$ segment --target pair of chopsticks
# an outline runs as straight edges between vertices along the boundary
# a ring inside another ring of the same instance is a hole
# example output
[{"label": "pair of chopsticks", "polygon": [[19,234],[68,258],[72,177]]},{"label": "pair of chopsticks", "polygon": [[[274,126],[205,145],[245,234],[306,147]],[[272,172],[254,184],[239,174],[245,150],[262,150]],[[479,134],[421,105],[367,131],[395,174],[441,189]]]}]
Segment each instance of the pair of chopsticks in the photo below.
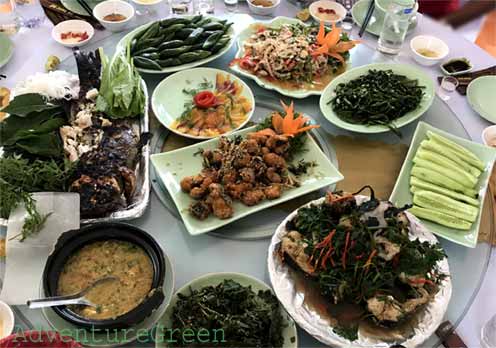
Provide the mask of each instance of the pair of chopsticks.
[{"label": "pair of chopsticks", "polygon": [[364,20],[362,24],[358,35],[361,37],[365,31],[369,23],[373,13],[375,6],[375,0],[370,0],[368,9]]},{"label": "pair of chopsticks", "polygon": [[93,16],[93,12],[89,5],[87,4],[85,0],[77,0],[78,4],[88,13],[88,15],[96,20],[97,19]]}]

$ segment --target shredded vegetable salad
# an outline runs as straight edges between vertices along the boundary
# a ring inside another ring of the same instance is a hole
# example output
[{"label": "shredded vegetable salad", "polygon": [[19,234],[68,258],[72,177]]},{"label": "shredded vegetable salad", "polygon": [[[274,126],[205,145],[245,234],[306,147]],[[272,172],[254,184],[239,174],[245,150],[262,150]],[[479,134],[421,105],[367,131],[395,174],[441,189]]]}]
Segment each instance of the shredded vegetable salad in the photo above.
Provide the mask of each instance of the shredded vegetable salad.
[{"label": "shredded vegetable salad", "polygon": [[277,28],[258,25],[256,32],[244,43],[245,56],[234,60],[231,64],[238,64],[242,69],[247,70],[258,76],[272,80],[285,81],[292,81],[296,83],[312,83],[317,78],[327,75],[337,73],[339,69],[344,67],[349,56],[349,49],[353,48],[356,42],[350,41],[345,33],[341,33],[340,29],[334,27],[330,31],[321,24],[320,28],[312,27],[302,24],[286,24]]}]

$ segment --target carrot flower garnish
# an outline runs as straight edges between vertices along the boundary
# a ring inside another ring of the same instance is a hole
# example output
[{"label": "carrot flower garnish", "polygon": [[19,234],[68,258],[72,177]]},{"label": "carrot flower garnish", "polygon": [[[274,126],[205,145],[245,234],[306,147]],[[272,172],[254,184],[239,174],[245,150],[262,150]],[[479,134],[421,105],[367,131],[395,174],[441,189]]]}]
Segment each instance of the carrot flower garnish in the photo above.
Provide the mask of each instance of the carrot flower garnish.
[{"label": "carrot flower garnish", "polygon": [[316,43],[320,46],[312,52],[312,56],[316,56],[324,54],[335,58],[344,64],[344,59],[340,53],[344,53],[355,47],[356,44],[360,43],[360,41],[340,41],[342,29],[336,27],[335,23],[332,23],[332,29],[329,33],[325,34],[325,27],[323,22],[320,22],[320,26],[319,31],[316,37]]},{"label": "carrot flower garnish", "polygon": [[270,136],[275,135],[282,135],[291,137],[303,132],[307,131],[311,129],[321,127],[318,125],[312,125],[304,126],[310,120],[300,114],[295,118],[294,111],[294,105],[293,101],[289,106],[281,101],[281,104],[285,112],[284,118],[280,113],[276,112],[272,113],[272,128],[267,128],[259,131],[254,134]]}]

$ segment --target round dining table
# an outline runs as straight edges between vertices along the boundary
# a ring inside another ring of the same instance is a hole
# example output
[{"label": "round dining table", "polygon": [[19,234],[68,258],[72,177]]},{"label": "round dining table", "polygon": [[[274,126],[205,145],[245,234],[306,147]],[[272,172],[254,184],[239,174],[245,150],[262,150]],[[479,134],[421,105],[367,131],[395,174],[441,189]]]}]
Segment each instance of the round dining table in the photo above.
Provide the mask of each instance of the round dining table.
[{"label": "round dining table", "polygon": [[[222,233],[191,236],[176,213],[173,206],[159,186],[154,185],[149,205],[144,215],[129,222],[147,231],[158,241],[172,261],[175,279],[175,290],[203,274],[214,272],[233,272],[246,273],[270,284],[267,268],[267,254],[270,238],[231,238],[228,231],[242,225],[249,232],[251,221],[246,217],[246,223],[224,228]],[[487,320],[496,313],[496,263],[490,258],[494,252],[489,243],[480,243],[474,248],[468,248],[440,239],[448,255],[453,284],[453,294],[445,319],[451,323],[468,347],[480,347],[479,335],[480,329]],[[496,64],[494,58],[450,28],[425,16],[417,14],[418,25],[408,35],[398,56],[386,56],[377,51],[377,37],[366,32],[361,39],[362,43],[350,53],[353,67],[376,62],[397,62],[414,65],[430,75],[438,89],[437,77],[442,74],[438,66],[426,67],[418,65],[410,55],[409,40],[415,35],[434,34],[446,42],[450,49],[449,57],[467,57],[477,71]],[[45,19],[39,28],[23,28],[12,37],[15,47],[14,53],[9,63],[0,69],[0,74],[7,76],[0,81],[0,86],[13,88],[16,83],[37,72],[44,71],[44,65],[48,55],[57,55],[62,61],[59,68],[75,73],[76,67],[71,50],[61,46],[51,38],[52,23]],[[471,109],[466,97],[454,91],[448,101],[436,96],[433,104],[421,120],[453,134],[480,143],[482,130],[490,124]],[[97,30],[91,42],[81,49],[90,50],[103,47],[107,55],[112,54],[119,40],[133,28],[155,19],[170,16],[168,6],[165,1],[154,13],[135,17],[127,31],[115,33],[104,30]],[[263,21],[271,18],[250,15],[246,2],[240,2],[236,13],[227,12],[222,1],[215,0],[215,15],[233,21],[236,33],[254,21]],[[334,135],[363,136],[339,129],[326,121],[319,109],[318,97],[312,96],[295,102],[298,109],[313,117],[321,125],[324,132]],[[13,305],[17,326],[23,329],[51,329],[50,324],[39,311],[29,309],[23,305]],[[403,138],[399,138],[391,132],[365,136],[370,139],[393,143],[409,144],[418,121],[402,128]],[[244,79],[253,90],[256,101],[278,101],[281,96],[276,92],[263,89],[250,80]],[[300,7],[286,0],[282,0],[274,16],[294,17]],[[223,56],[207,64],[207,66],[228,70],[228,65],[238,48],[234,47]],[[298,342],[301,347],[316,347],[322,345],[300,328]],[[165,75],[143,75],[150,95]],[[256,216],[263,220],[264,228],[275,230],[280,221],[264,214]],[[422,346],[431,347],[440,346],[442,340],[434,335]],[[155,137],[163,134],[165,130],[156,121],[152,131]],[[153,345],[150,339],[147,344],[141,340],[128,345],[136,347]],[[350,33],[353,38],[358,38],[359,27],[355,25]],[[257,222],[253,228],[257,228],[262,222]]]}]

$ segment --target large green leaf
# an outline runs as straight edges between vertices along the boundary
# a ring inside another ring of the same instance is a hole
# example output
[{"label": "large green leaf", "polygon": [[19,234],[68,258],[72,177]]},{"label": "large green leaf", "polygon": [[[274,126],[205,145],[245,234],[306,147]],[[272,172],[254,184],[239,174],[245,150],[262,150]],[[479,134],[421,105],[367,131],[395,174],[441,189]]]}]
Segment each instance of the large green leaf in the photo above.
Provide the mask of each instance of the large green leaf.
[{"label": "large green leaf", "polygon": [[21,117],[24,117],[33,112],[37,112],[54,109],[59,107],[59,105],[49,102],[42,95],[34,93],[30,93],[17,96],[5,107],[0,111],[4,112]]}]

